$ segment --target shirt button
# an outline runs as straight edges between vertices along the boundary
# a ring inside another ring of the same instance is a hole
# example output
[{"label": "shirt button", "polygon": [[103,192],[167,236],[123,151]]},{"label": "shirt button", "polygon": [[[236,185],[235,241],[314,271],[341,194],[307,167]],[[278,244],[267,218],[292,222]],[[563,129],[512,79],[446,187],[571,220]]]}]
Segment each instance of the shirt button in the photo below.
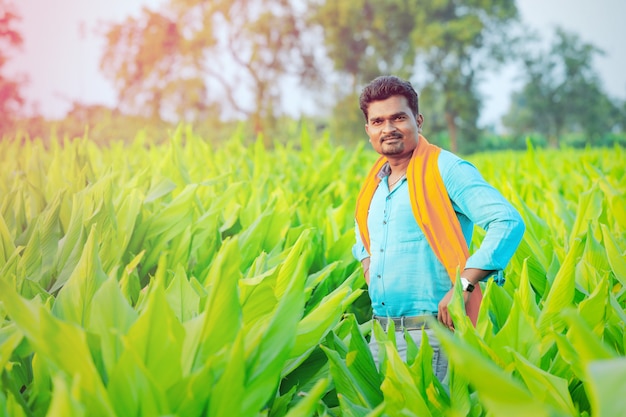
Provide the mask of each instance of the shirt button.
[{"label": "shirt button", "polygon": [[381,279],[381,275],[380,274],[376,276],[378,277],[376,278]]},{"label": "shirt button", "polygon": [[384,251],[381,247],[380,252],[382,253]]},{"label": "shirt button", "polygon": [[385,221],[383,221],[383,225],[386,225],[388,223]]},{"label": "shirt button", "polygon": [[385,304],[385,302],[380,303],[384,306]]}]

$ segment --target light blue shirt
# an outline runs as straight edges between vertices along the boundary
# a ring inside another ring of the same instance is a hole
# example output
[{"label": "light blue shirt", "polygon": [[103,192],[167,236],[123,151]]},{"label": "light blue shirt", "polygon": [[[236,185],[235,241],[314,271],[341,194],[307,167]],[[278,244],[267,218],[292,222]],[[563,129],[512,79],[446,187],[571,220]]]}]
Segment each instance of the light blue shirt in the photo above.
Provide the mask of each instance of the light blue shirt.
[{"label": "light blue shirt", "polygon": [[[388,177],[385,173],[386,165],[379,175],[383,175],[370,205],[367,223],[369,231],[371,256],[366,252],[356,226],[356,242],[352,250],[354,257],[360,261],[370,256],[369,282],[369,294],[375,315],[392,317],[436,314],[439,302],[453,285],[446,270],[434,253],[421,229],[414,218],[410,203],[407,180],[405,178],[389,192]],[[525,228],[520,214],[495,188],[486,182],[472,164],[443,149],[439,155],[438,165],[443,181],[459,221],[468,246],[471,242],[474,224],[484,229],[486,234],[480,246],[467,260],[466,267],[494,271],[490,276],[503,283],[503,271],[521,241]]]}]

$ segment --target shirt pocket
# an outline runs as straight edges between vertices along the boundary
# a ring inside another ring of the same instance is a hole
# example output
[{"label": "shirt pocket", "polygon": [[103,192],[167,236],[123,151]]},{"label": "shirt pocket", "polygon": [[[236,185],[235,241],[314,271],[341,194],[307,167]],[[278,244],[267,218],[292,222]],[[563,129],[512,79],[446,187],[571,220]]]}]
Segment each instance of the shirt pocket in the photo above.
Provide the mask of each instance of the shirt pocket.
[{"label": "shirt pocket", "polygon": [[395,233],[391,236],[395,235],[394,240],[399,243],[404,243],[417,242],[425,239],[425,235],[415,219],[410,205],[399,205],[395,207],[390,220],[394,226],[393,229]]}]

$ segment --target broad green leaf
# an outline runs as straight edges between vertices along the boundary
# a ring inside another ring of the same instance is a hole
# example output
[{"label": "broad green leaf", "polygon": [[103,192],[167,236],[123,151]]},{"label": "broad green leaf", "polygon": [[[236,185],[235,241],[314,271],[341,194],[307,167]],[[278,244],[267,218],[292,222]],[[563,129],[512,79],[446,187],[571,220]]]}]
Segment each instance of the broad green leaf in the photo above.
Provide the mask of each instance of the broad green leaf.
[{"label": "broad green leaf", "polygon": [[319,306],[313,310],[299,322],[297,327],[295,344],[290,354],[292,358],[297,357],[316,346],[320,342],[324,335],[338,323],[343,311],[342,301],[347,297],[350,291],[349,288],[340,288],[327,296]]},{"label": "broad green leaf", "polygon": [[336,351],[332,350],[327,347],[322,345],[321,347],[329,359],[330,372],[332,376],[334,384],[338,393],[340,393],[354,405],[362,407],[372,407],[376,404],[370,404],[369,400],[353,374],[348,368],[346,363]]},{"label": "broad green leaf", "polygon": [[200,297],[196,292],[190,283],[182,266],[179,265],[175,272],[174,277],[167,288],[166,295],[168,303],[175,313],[179,321],[183,322],[199,314],[199,305]]},{"label": "broad green leaf", "polygon": [[11,323],[0,328],[0,370],[4,370],[11,357],[15,350],[23,339],[23,335],[14,323]]},{"label": "broad green leaf", "polygon": [[519,305],[528,316],[536,323],[536,320],[540,317],[541,312],[537,304],[536,295],[532,288],[527,265],[527,260],[524,260],[523,267],[520,276],[520,284],[516,294],[519,300]]},{"label": "broad green leaf", "polygon": [[622,285],[624,287],[626,287],[626,253],[619,248],[614,237],[606,225],[601,225],[603,237],[603,242],[609,263],[614,274],[617,279]]},{"label": "broad green leaf", "polygon": [[78,387],[80,383],[80,378],[75,379],[71,382],[71,386],[68,386],[68,382],[63,377],[57,376],[53,380],[54,392],[50,406],[46,414],[46,417],[67,417],[65,416],[79,417],[86,416],[89,411],[85,409],[84,405],[79,402],[80,390]]},{"label": "broad green leaf", "polygon": [[8,396],[4,396],[4,392],[0,391],[0,416],[5,417],[29,417],[29,416],[20,402],[16,397],[22,397],[19,394],[15,395],[10,391],[7,391]]},{"label": "broad green leaf", "polygon": [[211,397],[212,388],[215,378],[211,369],[209,362],[206,365],[180,380],[175,382],[167,392],[167,396],[172,412],[179,416],[192,417],[208,416],[208,402]]},{"label": "broad green leaf", "polygon": [[306,243],[305,239],[299,239],[293,247],[278,273],[278,282],[288,279],[280,275],[287,271],[297,271],[290,275],[290,280],[278,305],[275,313],[270,322],[265,335],[247,362],[246,396],[243,403],[243,410],[250,412],[257,409],[270,400],[275,388],[280,381],[282,368],[284,367],[290,351],[294,346],[296,329],[304,307],[304,294],[305,270],[301,264],[308,262],[302,255]]},{"label": "broad green leaf", "polygon": [[489,412],[495,415],[504,415],[513,417],[538,416],[553,416],[549,408],[535,398],[521,383],[480,353],[470,346],[462,339],[455,337],[440,325],[435,325],[434,329],[437,336],[456,372],[462,375],[476,391],[481,401]]},{"label": "broad green leaf", "polygon": [[562,312],[562,316],[567,323],[569,328],[566,334],[568,339],[575,348],[579,359],[584,364],[595,360],[610,359],[616,357],[617,353],[613,351],[595,334],[594,334],[585,321],[575,310],[569,309]]},{"label": "broad green leaf", "polygon": [[131,349],[135,352],[132,361],[141,360],[142,371],[163,393],[174,383],[182,377],[182,368],[181,357],[184,334],[184,329],[167,302],[162,285],[155,283],[156,288],[152,288],[145,308],[134,322],[123,339],[127,340],[126,349]]},{"label": "broad green leaf", "polygon": [[[208,415],[213,416],[252,416],[251,410],[245,408],[246,397],[251,393],[246,390],[246,367],[243,344],[244,337],[241,332],[236,338],[229,350],[228,359],[222,372],[217,381],[213,383],[208,410]],[[273,386],[272,382],[268,381]]]},{"label": "broad green leaf", "polygon": [[111,371],[121,355],[123,348],[122,338],[128,331],[137,318],[137,314],[124,297],[115,279],[109,277],[100,287],[94,295],[91,304],[89,324],[86,328],[99,336],[105,368],[107,372]]},{"label": "broad green leaf", "polygon": [[538,324],[539,331],[544,334],[551,329],[558,331],[563,329],[563,324],[560,318],[560,312],[566,308],[572,306],[574,295],[574,285],[575,269],[583,248],[583,242],[579,239],[572,239],[569,252],[551,286],[540,316]]},{"label": "broad green leaf", "polygon": [[506,323],[498,333],[493,338],[490,346],[495,350],[505,363],[509,363],[513,361],[511,350],[517,352],[527,358],[532,363],[536,365],[539,364],[542,356],[540,351],[542,338],[537,328],[535,321],[522,306],[525,301],[521,299],[522,295],[521,290],[516,292],[515,296],[515,300]]},{"label": "broad green leaf", "polygon": [[241,309],[238,296],[238,281],[241,276],[238,266],[239,255],[239,246],[237,238],[226,240],[216,257],[205,282],[205,287],[210,287],[209,297],[207,301],[199,343],[195,346],[194,363],[192,370],[198,368],[214,354],[232,343],[241,327]]},{"label": "broad green leaf", "polygon": [[75,269],[57,296],[52,311],[59,318],[76,323],[83,326],[87,326],[90,315],[92,297],[100,286],[107,278],[101,268],[96,240],[96,228],[93,226],[87,240],[80,259]]},{"label": "broad green leaf", "polygon": [[0,270],[1,270],[14,252],[16,248],[13,242],[13,240],[1,212],[0,213]]},{"label": "broad green leaf", "polygon": [[587,325],[593,329],[593,331],[598,337],[602,337],[604,333],[604,329],[608,321],[607,318],[607,311],[610,303],[609,290],[609,279],[602,279],[593,291],[587,298],[580,302],[578,306],[579,316],[584,319]]},{"label": "broad green leaf", "polygon": [[587,233],[589,223],[599,218],[602,212],[602,202],[601,193],[596,184],[592,188],[580,194],[579,200],[577,205],[576,220],[570,235],[569,243],[572,248],[577,244],[574,242]]},{"label": "broad green leaf", "polygon": [[[159,388],[151,376],[151,372],[144,364],[145,360],[135,348],[125,341],[125,348],[119,360],[110,375],[107,387],[108,394],[115,409],[115,416],[134,416],[138,417],[146,415],[167,415],[170,411],[165,392]],[[169,380],[167,385],[171,385],[178,380]],[[167,368],[169,363],[164,362],[162,367]]]},{"label": "broad green leaf", "polygon": [[10,285],[0,279],[0,299],[4,304],[7,312],[31,344],[36,352],[46,361],[72,378],[80,378],[81,397],[85,405],[94,415],[113,416],[113,411],[104,390],[101,378],[95,366],[88,346],[85,332],[74,324],[64,322],[58,319],[40,305],[27,301],[20,297]]},{"label": "broad green leaf", "polygon": [[292,407],[289,410],[285,415],[285,417],[303,417],[314,416],[318,403],[322,398],[322,397],[326,392],[331,380],[323,378],[318,380],[311,390],[310,390]]},{"label": "broad green leaf", "polygon": [[577,410],[573,402],[568,389],[568,381],[543,370],[533,364],[515,351],[513,354],[516,370],[519,374],[532,395],[541,402],[549,405],[563,415],[577,415]]},{"label": "broad green leaf", "polygon": [[388,363],[384,375],[384,379],[381,385],[385,403],[385,411],[390,415],[405,415],[425,417],[433,415],[425,399],[418,390],[415,384],[407,366],[401,359],[395,346],[389,342],[384,342],[384,346]]},{"label": "broad green leaf", "polygon": [[588,394],[594,416],[598,416],[617,417],[622,416],[626,407],[626,377],[626,359],[622,357],[605,360],[595,361],[588,363],[586,369],[588,377],[585,383],[585,387]]},{"label": "broad green leaf", "polygon": [[167,178],[163,178],[149,190],[147,195],[145,199],[144,198],[144,203],[151,203],[171,193],[177,188],[177,184]]},{"label": "broad green leaf", "polygon": [[87,233],[83,224],[83,213],[84,211],[82,199],[78,195],[74,195],[72,202],[71,217],[64,236],[60,240],[54,269],[57,273],[56,279],[53,283],[49,291],[52,293],[56,292],[62,287],[72,274],[81,257],[87,238]]}]

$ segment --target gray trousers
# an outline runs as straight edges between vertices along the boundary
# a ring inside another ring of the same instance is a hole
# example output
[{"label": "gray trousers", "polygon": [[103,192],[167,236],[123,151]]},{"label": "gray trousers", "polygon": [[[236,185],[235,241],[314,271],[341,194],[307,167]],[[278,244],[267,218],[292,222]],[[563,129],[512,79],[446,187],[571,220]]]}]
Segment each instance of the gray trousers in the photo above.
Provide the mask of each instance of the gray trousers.
[{"label": "gray trousers", "polygon": [[[441,349],[440,344],[433,330],[426,328],[425,331],[428,337],[429,343],[433,351],[433,359],[432,361],[433,371],[438,380],[443,383],[448,371],[448,361]],[[407,343],[404,337],[404,332],[399,330],[396,334],[396,340],[397,350],[401,358],[406,362],[407,352]],[[369,343],[369,347],[373,356],[375,362],[378,370],[380,366],[379,361],[379,345],[372,332],[371,339]],[[407,332],[419,348],[422,338],[422,330],[411,330]]]}]

